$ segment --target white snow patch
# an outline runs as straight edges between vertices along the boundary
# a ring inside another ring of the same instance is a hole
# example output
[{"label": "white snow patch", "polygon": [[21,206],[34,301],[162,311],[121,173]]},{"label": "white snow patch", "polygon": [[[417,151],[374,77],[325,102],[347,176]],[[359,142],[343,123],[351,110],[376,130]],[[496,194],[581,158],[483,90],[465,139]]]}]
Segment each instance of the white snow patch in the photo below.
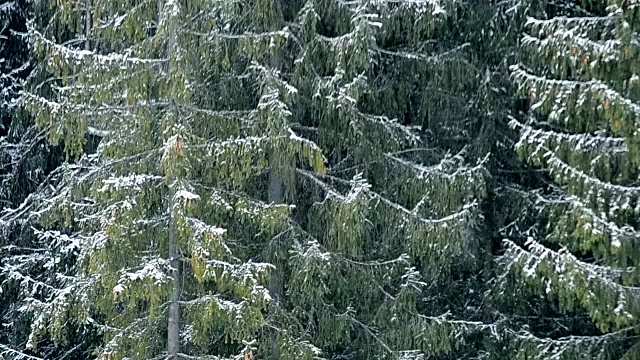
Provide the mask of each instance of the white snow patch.
[{"label": "white snow patch", "polygon": [[175,196],[174,194],[174,199],[194,200],[199,200],[200,196],[189,191],[183,189],[176,192]]},{"label": "white snow patch", "polygon": [[119,284],[115,286],[112,291],[113,295],[118,296],[123,292],[124,292],[125,288],[123,285]]}]

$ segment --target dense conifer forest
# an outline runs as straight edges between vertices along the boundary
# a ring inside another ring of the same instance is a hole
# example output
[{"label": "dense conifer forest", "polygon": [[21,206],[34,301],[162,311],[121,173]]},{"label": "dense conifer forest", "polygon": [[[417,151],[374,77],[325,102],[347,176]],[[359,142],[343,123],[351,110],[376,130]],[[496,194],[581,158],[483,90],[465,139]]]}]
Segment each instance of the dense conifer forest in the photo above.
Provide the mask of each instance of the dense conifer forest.
[{"label": "dense conifer forest", "polygon": [[201,360],[428,360],[640,360],[640,1],[628,0],[2,0],[0,8],[0,359]]}]

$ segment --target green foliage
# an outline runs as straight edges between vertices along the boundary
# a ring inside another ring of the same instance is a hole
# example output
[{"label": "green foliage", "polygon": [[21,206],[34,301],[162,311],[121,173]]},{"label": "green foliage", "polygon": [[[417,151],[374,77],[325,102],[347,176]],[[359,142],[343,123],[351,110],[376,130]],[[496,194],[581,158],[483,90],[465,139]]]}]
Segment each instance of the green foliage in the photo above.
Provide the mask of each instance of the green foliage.
[{"label": "green foliage", "polygon": [[[522,336],[528,344],[519,350],[520,358],[542,359],[551,356],[564,359],[591,358],[597,359],[632,358],[637,351],[637,330],[640,308],[637,288],[638,260],[637,242],[640,223],[638,157],[638,136],[640,112],[637,84],[638,61],[637,52],[637,5],[626,2],[590,1],[572,5],[571,10],[544,18],[529,18],[525,26],[527,32],[522,39],[522,62],[511,67],[513,80],[520,86],[521,94],[529,98],[533,115],[524,123],[512,117],[511,126],[520,131],[520,140],[515,146],[519,157],[528,164],[548,170],[554,191],[538,197],[535,203],[538,221],[525,236],[526,241],[505,240],[506,252],[502,259],[510,275],[505,280],[527,284],[535,296],[548,300],[557,312],[576,318],[586,315],[589,320],[582,329],[567,329],[566,336],[559,339],[537,337],[530,333]],[[582,336],[574,335],[576,331],[587,332]]]},{"label": "green foliage", "polygon": [[[251,348],[264,359],[421,359],[433,357],[467,359],[523,353],[532,343],[511,347],[503,345],[517,337],[509,322],[500,320],[483,294],[492,286],[491,235],[484,231],[498,217],[486,210],[493,194],[491,169],[503,154],[492,154],[507,100],[503,62],[496,60],[494,44],[512,45],[514,23],[501,4],[454,0],[428,1],[257,0],[253,1],[188,0],[76,1],[61,0],[53,27],[72,31],[75,41],[64,42],[47,26],[31,23],[28,34],[40,62],[54,75],[50,87],[30,86],[22,93],[22,105],[53,143],[63,144],[69,163],[60,168],[59,181],[31,201],[37,230],[55,241],[73,243],[77,255],[63,279],[52,285],[50,298],[28,300],[35,317],[29,347],[34,349],[48,336],[59,343],[74,341],[67,331],[69,324],[99,328],[103,338],[93,355],[101,359],[143,359],[164,357],[179,340],[170,334],[179,307],[180,352],[194,359],[241,357]],[[602,161],[601,166],[635,161],[630,147],[626,155]],[[101,138],[96,154],[86,154],[87,134]],[[569,292],[562,297],[567,308],[582,302]],[[609,209],[623,200],[616,198],[603,205]],[[610,326],[610,319],[598,314],[600,323]],[[610,298],[595,305],[611,306]],[[622,327],[623,315],[613,319]]]}]

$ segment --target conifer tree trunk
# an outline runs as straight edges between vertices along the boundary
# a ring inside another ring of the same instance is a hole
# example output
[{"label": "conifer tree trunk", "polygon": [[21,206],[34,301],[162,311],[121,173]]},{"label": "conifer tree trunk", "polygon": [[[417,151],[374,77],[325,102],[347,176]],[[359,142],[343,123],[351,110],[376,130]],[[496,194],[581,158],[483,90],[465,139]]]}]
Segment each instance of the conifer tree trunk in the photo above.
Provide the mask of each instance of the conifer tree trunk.
[{"label": "conifer tree trunk", "polygon": [[[275,164],[277,158],[278,157],[272,154],[271,156],[270,163],[268,197],[268,202],[274,204],[282,204],[284,201],[284,192],[282,175],[277,170]],[[281,266],[276,265],[276,269],[274,270],[269,278],[269,283],[268,288],[270,295],[278,301],[283,301],[284,297],[284,273],[281,268]],[[279,60],[274,58],[271,61],[270,67],[275,69],[279,68]]]},{"label": "conifer tree trunk", "polygon": [[[283,178],[272,169],[269,174],[268,202],[278,204],[284,202],[283,193]],[[282,301],[284,297],[284,273],[280,267],[277,267],[272,273],[269,279],[269,288],[268,288],[270,295],[279,301]],[[271,339],[271,354],[275,360],[280,358],[276,339],[275,337]]]},{"label": "conifer tree trunk", "polygon": [[[171,214],[174,206],[174,197],[175,193],[176,179],[172,178],[172,189],[170,193],[169,224],[169,258],[172,269],[172,292],[169,303],[168,316],[167,349],[169,359],[177,360],[179,351],[180,341],[180,306],[179,301],[181,293],[181,286],[182,272],[177,243],[177,230],[175,220]],[[175,31],[173,19],[169,19],[169,39],[166,50],[169,60],[167,68],[167,76],[170,76],[172,69],[171,59],[175,44]],[[176,111],[173,103],[169,111]]]},{"label": "conifer tree trunk", "polygon": [[90,50],[90,40],[89,40],[91,29],[92,24],[91,23],[91,0],[87,0],[86,2],[85,17],[85,38],[86,36],[85,45],[85,50]]},{"label": "conifer tree trunk", "polygon": [[275,171],[271,171],[269,177],[268,202],[278,204],[284,202],[283,195],[283,184],[282,177],[278,175]]},{"label": "conifer tree trunk", "polygon": [[[177,355],[179,351],[180,311],[180,306],[178,302],[180,297],[181,289],[181,281],[182,273],[176,241],[176,224],[172,217],[170,217],[169,234],[169,256],[173,270],[173,291],[170,300],[168,322],[167,348],[169,359],[173,360],[178,359]],[[173,206],[173,200],[169,203]]]},{"label": "conifer tree trunk", "polygon": [[[270,171],[269,176],[268,201],[270,203],[279,204],[284,202],[283,191],[283,180],[281,176],[274,171]],[[280,301],[282,300],[284,291],[283,287],[284,275],[281,269],[277,268],[272,274],[269,280],[269,291],[272,296]]]}]

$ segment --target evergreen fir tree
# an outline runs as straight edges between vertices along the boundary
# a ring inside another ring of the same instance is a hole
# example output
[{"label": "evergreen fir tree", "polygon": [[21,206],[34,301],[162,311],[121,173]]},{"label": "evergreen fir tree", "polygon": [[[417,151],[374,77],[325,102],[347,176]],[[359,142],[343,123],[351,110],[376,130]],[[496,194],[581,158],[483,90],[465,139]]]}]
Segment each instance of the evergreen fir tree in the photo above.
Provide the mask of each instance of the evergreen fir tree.
[{"label": "evergreen fir tree", "polygon": [[[35,85],[21,95],[24,105],[54,142],[63,145],[68,160],[28,203],[39,239],[51,243],[52,260],[63,259],[45,293],[28,297],[25,306],[34,316],[29,347],[36,350],[41,338],[73,344],[79,341],[76,329],[98,329],[104,336],[94,355],[101,359],[204,358],[255,356],[266,359],[350,358],[354,359],[499,358],[508,333],[487,310],[482,295],[489,287],[491,238],[484,233],[483,202],[488,193],[489,146],[495,122],[500,119],[493,89],[501,64],[488,63],[490,45],[503,40],[494,20],[494,5],[468,1],[426,1],[258,0],[253,2],[209,0],[185,1],[59,1],[56,26],[74,31],[73,40],[65,42],[36,23],[28,31],[35,50],[57,79],[50,93]],[[86,150],[87,134],[103,138],[95,154]]]},{"label": "evergreen fir tree", "polygon": [[104,333],[104,345],[98,349],[97,357],[107,359],[197,356],[228,356],[249,350],[259,328],[270,294],[261,284],[271,266],[258,260],[257,245],[280,232],[291,206],[266,203],[252,194],[254,182],[269,168],[287,185],[296,166],[323,172],[323,158],[316,146],[287,129],[288,105],[297,90],[283,80],[279,68],[289,32],[281,29],[284,21],[275,4],[259,2],[252,6],[214,1],[192,2],[94,2],[76,8],[76,2],[60,3],[63,19],[83,30],[78,46],[55,43],[33,27],[29,31],[36,51],[43,56],[50,70],[63,80],[49,99],[35,92],[24,92],[22,101],[41,126],[48,126],[51,141],[61,141],[70,160],[82,152],[87,132],[104,137],[97,153],[66,166],[57,188],[39,214],[42,237],[79,247],[78,274],[56,280],[58,288],[48,300],[34,299],[28,304],[36,314],[28,347],[36,348],[39,336],[48,334],[58,341],[66,341],[67,328],[91,324]]},{"label": "evergreen fir tree", "polygon": [[639,309],[637,242],[640,238],[640,176],[640,102],[638,40],[640,5],[636,1],[606,1],[558,2],[537,8],[536,16],[528,19],[522,43],[522,62],[512,67],[512,76],[530,102],[531,111],[525,121],[512,118],[511,125],[521,133],[516,148],[519,156],[531,166],[548,170],[549,177],[543,188],[524,196],[528,211],[512,224],[501,261],[507,271],[494,291],[508,297],[516,290],[519,296],[512,297],[513,318],[536,313],[540,318],[518,322],[525,326],[517,335],[517,359],[636,359],[640,354],[640,346],[637,340]]},{"label": "evergreen fir tree", "polygon": [[57,175],[51,173],[61,162],[60,150],[46,141],[46,130],[36,128],[33,119],[20,109],[18,95],[23,82],[37,82],[43,78],[42,68],[29,53],[28,42],[25,35],[27,18],[43,24],[50,15],[45,2],[36,7],[25,1],[8,1],[0,5],[0,20],[2,31],[0,42],[0,63],[2,82],[0,145],[0,199],[3,209],[0,213],[0,286],[0,358],[15,359],[44,357],[54,358],[61,354],[72,356],[86,350],[91,340],[91,335],[69,347],[51,344],[45,341],[38,354],[24,352],[24,343],[29,332],[30,318],[23,310],[21,299],[46,293],[50,277],[63,267],[59,257],[54,265],[54,255],[47,251],[50,244],[44,243],[32,232],[33,218],[29,216],[31,199],[42,195],[41,190]]}]

